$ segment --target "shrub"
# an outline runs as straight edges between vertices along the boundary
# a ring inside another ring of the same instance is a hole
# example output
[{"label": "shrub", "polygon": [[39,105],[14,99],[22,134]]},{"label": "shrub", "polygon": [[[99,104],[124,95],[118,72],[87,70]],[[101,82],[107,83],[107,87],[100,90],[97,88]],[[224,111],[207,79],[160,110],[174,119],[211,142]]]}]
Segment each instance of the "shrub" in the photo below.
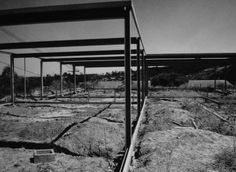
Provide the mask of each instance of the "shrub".
[{"label": "shrub", "polygon": [[151,85],[154,86],[158,86],[156,85],[163,86],[179,86],[187,82],[188,80],[186,76],[181,74],[175,73],[161,73],[161,74],[154,76],[151,80]]}]

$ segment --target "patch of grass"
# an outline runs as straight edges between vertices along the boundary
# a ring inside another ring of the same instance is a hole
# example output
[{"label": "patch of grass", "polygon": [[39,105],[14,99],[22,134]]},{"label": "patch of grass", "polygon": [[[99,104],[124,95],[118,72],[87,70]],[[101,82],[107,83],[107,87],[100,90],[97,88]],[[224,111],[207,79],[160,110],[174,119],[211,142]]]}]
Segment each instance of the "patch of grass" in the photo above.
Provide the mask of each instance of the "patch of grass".
[{"label": "patch of grass", "polygon": [[214,165],[216,167],[214,168],[220,171],[218,172],[235,172],[236,170],[236,148],[235,146],[233,150],[231,149],[226,149],[221,152],[221,153],[216,155],[215,158],[216,161]]}]

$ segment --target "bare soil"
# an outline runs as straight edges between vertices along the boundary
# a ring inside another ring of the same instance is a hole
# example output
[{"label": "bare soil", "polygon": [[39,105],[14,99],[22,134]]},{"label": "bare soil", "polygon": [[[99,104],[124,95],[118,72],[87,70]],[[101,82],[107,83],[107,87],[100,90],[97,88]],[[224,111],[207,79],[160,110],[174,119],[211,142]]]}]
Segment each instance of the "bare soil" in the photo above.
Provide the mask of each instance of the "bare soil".
[{"label": "bare soil", "polygon": [[[139,134],[139,141],[137,144],[135,158],[132,169],[136,172],[214,172],[221,172],[215,167],[216,160],[216,156],[222,153],[222,151],[226,149],[233,150],[236,138],[235,125],[234,121],[229,115],[236,112],[232,109],[225,111],[226,107],[222,107],[219,111],[218,107],[211,108],[208,103],[204,104],[203,100],[199,98],[195,99],[186,98],[171,98],[157,99],[153,98],[148,101],[148,105],[145,117],[143,120]],[[191,97],[196,95],[198,93],[191,94],[191,92],[181,91],[166,91],[155,94],[163,96],[163,97],[173,95]],[[203,109],[200,105],[201,103],[205,105],[213,112],[215,112],[227,119],[227,122],[223,121],[219,118],[211,113]]]},{"label": "bare soil", "polygon": [[[124,105],[111,105],[107,104],[101,105],[53,105],[21,104],[23,105],[7,106],[0,105],[0,171],[23,171],[43,172],[60,171],[84,171],[88,172],[99,171],[113,171],[116,165],[113,161],[116,157],[118,153],[122,151],[124,147],[124,122],[125,116],[124,109]],[[33,150],[46,148],[54,149],[56,153],[56,161],[42,164],[35,164],[31,162],[33,155]],[[136,120],[136,108],[133,106],[132,113],[132,121]]]}]

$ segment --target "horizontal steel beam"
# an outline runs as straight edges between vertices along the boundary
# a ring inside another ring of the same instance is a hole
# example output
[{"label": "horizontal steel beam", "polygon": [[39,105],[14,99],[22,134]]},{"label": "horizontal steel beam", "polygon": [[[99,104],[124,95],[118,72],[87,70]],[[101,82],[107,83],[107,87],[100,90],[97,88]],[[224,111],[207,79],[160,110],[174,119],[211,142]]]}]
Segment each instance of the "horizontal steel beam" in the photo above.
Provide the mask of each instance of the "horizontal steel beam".
[{"label": "horizontal steel beam", "polygon": [[[236,63],[236,60],[228,59],[203,59],[196,61],[195,59],[191,60],[186,60],[187,59],[183,60],[146,60],[148,66],[155,66],[172,65],[191,64],[195,64],[197,63],[202,64],[200,63],[209,64],[219,65],[224,64],[231,64]],[[124,60],[101,60],[89,61],[83,60],[85,61],[69,62],[62,62],[62,64],[72,64],[77,66],[94,67],[123,67],[124,65]],[[133,59],[132,62],[132,66],[136,66],[136,59]]]},{"label": "horizontal steel beam", "polygon": [[[115,98],[120,99],[125,98],[125,96],[117,95],[118,96],[110,95],[81,95],[71,96],[65,95],[67,96],[63,96],[57,95],[59,96],[54,95],[49,97],[47,96],[43,96],[42,98],[54,99],[58,98],[59,99],[65,99],[69,98],[67,99],[83,98],[91,98],[95,99],[95,98],[99,99],[102,98],[100,99],[105,98]],[[33,96],[33,98],[41,98],[41,96]],[[130,96],[133,98],[137,98],[137,96],[132,96],[134,95]],[[32,98],[32,96],[25,96],[28,98]],[[19,96],[18,96],[15,98],[23,98]],[[135,90],[134,88],[133,90]]]},{"label": "horizontal steel beam", "polygon": [[[108,102],[109,101],[105,102],[100,101],[98,102],[90,102],[74,101],[66,101],[62,102],[64,101],[59,102],[55,101],[38,101],[34,102],[30,101],[16,101],[15,104],[20,104],[24,103],[31,104],[99,104],[97,105],[102,104],[125,104],[125,102],[116,102],[112,101]],[[136,104],[138,102],[132,102],[132,104]]]},{"label": "horizontal steel beam", "polygon": [[116,2],[95,3],[83,4],[61,5],[56,6],[40,7],[26,8],[20,9],[0,10],[0,26],[18,25],[25,24],[47,23],[60,22],[65,22],[80,21],[89,20],[112,19],[119,19],[124,18],[124,7],[128,7],[132,8],[131,1],[120,1]]},{"label": "horizontal steel beam", "polygon": [[[85,57],[69,58],[58,58],[44,59],[41,61],[46,62],[94,62],[99,61],[114,60],[124,60],[125,57],[123,56],[108,56],[110,57],[106,56],[108,57]],[[132,59],[136,59],[136,56],[132,56]]]},{"label": "horizontal steel beam", "polygon": [[[63,47],[82,46],[91,46],[110,45],[119,45],[124,44],[124,38],[105,38],[103,39],[93,39],[75,40],[66,40],[48,41],[30,42],[11,43],[1,43],[0,46],[0,50],[5,49],[22,49],[39,48],[58,47]],[[132,44],[136,44],[137,40],[138,39],[134,37],[130,40]]]},{"label": "horizontal steel beam", "polygon": [[148,54],[147,53],[146,58],[150,59],[157,58],[155,59],[166,58],[211,58],[209,57],[214,58],[236,58],[236,53],[180,53],[178,54]]},{"label": "horizontal steel beam", "polygon": [[[124,54],[124,50],[100,50],[96,51],[82,51],[64,52],[54,52],[36,53],[28,53],[16,54],[15,53],[14,58],[24,58],[41,57],[58,57],[75,56],[86,56],[103,55],[120,55]],[[131,54],[136,54],[136,50],[131,50]]]},{"label": "horizontal steel beam", "polygon": [[147,62],[147,63],[149,66],[158,64],[159,65],[174,65],[179,64],[177,65],[186,64],[202,64],[200,63],[209,64],[216,65],[227,64],[231,64],[236,63],[236,59],[207,59],[203,58],[199,60],[195,59],[193,59],[189,60],[191,59],[180,60],[176,59],[162,60],[152,60],[148,59]]}]

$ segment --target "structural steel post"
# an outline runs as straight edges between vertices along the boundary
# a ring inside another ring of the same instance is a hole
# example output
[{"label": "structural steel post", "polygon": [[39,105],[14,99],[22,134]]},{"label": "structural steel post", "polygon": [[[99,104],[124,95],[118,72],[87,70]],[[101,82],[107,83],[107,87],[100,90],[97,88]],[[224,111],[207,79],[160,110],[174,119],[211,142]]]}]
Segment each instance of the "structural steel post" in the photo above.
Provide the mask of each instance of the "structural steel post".
[{"label": "structural steel post", "polygon": [[44,92],[43,87],[43,62],[41,59],[40,64],[40,70],[41,84],[41,91],[40,94],[42,100],[43,97],[43,90]]},{"label": "structural steel post", "polygon": [[149,95],[148,94],[148,65],[146,61],[146,59],[144,56],[144,61],[145,69],[144,67],[145,71],[145,96]]},{"label": "structural steel post", "polygon": [[226,80],[227,82],[226,78],[226,74],[227,68],[225,64],[224,69],[224,91],[227,91],[227,83]]},{"label": "structural steel post", "polygon": [[14,86],[15,82],[14,84],[14,57],[15,56],[11,55],[10,60],[11,74],[11,100],[13,105],[15,103],[15,99]]},{"label": "structural steel post", "polygon": [[24,99],[26,99],[26,90],[27,92],[26,88],[27,90],[26,85],[26,58],[24,58]]},{"label": "structural steel post", "polygon": [[60,96],[62,96],[63,86],[63,82],[62,69],[62,63],[60,63]]},{"label": "structural steel post", "polygon": [[76,95],[76,67],[77,66],[73,65],[73,71],[74,85],[74,92]]},{"label": "structural steel post", "polygon": [[142,50],[142,105],[143,105],[145,97],[145,92],[144,94],[145,90],[144,87],[145,89],[145,70],[144,57],[144,53]]},{"label": "structural steel post", "polygon": [[141,109],[140,98],[140,38],[138,38],[137,47],[137,103],[138,117],[139,117]]},{"label": "structural steel post", "polygon": [[214,80],[214,89],[216,90],[217,89],[216,86],[217,86],[216,83],[217,77],[216,70],[217,70],[215,65],[214,70],[215,75]]},{"label": "structural steel post", "polygon": [[131,46],[130,27],[130,8],[126,7],[125,8],[125,17],[124,24],[125,30],[124,28],[125,34],[125,113],[125,125],[126,143],[126,149],[129,148],[131,141],[132,134],[131,127]]},{"label": "structural steel post", "polygon": [[87,89],[87,85],[86,74],[86,67],[84,65],[84,91],[88,90]]}]

